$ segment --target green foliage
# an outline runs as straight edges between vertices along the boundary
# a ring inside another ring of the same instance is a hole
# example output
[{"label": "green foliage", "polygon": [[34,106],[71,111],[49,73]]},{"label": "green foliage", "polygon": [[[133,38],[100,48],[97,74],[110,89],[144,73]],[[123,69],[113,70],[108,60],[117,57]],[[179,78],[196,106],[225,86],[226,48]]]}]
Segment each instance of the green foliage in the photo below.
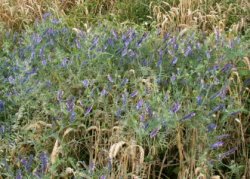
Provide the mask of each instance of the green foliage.
[{"label": "green foliage", "polygon": [[[244,163],[248,152],[242,136],[248,125],[246,120],[249,116],[248,103],[243,99],[249,95],[242,81],[249,78],[242,70],[248,68],[243,60],[249,53],[244,41],[239,38],[227,38],[227,34],[218,34],[207,36],[198,32],[188,32],[181,34],[166,34],[162,37],[158,30],[146,31],[139,27],[114,26],[108,22],[104,21],[86,32],[79,29],[72,29],[65,25],[69,19],[56,19],[48,14],[31,28],[21,33],[6,33],[0,52],[0,116],[1,120],[0,147],[0,172],[2,177],[15,177],[19,175],[26,177],[74,177],[92,178],[137,175],[142,177],[144,171],[149,179],[158,172],[160,178],[171,173],[172,177],[184,176],[183,171],[188,171],[193,177],[195,168],[204,167],[205,174],[209,176],[227,166],[229,172],[221,172],[228,176],[241,176],[247,169]],[[87,4],[93,12],[99,4]],[[141,8],[129,18],[143,14]],[[132,10],[129,4],[124,11],[128,12]],[[173,161],[173,166],[168,166],[169,161]],[[236,79],[235,74],[239,74],[240,78]],[[196,163],[191,168],[190,163]],[[133,155],[141,158],[133,158]],[[150,170],[152,164],[154,169]]]}]

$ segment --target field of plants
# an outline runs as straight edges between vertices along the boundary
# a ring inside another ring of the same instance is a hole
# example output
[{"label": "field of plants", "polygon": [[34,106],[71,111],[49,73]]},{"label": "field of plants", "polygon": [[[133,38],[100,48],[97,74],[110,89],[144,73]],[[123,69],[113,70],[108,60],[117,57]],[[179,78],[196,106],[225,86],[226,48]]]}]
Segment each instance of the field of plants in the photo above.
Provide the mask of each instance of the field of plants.
[{"label": "field of plants", "polygon": [[246,0],[111,0],[0,0],[0,179],[32,179],[36,178],[47,179],[156,179],[250,179],[250,26],[250,3]]}]

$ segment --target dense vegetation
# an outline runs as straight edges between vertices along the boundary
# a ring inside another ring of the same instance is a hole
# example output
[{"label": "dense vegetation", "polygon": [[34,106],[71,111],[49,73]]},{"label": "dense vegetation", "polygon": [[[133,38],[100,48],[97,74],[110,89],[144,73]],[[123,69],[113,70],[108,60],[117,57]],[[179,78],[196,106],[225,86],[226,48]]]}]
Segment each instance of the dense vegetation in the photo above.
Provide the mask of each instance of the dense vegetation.
[{"label": "dense vegetation", "polygon": [[249,153],[250,143],[250,101],[249,18],[249,2],[244,0],[204,1],[152,1],[148,0],[126,1],[41,1],[4,1],[0,6],[1,33],[0,44],[0,178],[133,178],[250,178],[250,164]]}]

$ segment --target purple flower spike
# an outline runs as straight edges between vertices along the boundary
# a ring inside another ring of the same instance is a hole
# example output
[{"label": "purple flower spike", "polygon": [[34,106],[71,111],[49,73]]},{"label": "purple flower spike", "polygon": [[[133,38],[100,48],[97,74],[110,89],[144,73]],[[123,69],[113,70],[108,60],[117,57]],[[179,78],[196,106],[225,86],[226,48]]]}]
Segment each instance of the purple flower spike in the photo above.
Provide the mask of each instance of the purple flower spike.
[{"label": "purple flower spike", "polygon": [[218,140],[219,140],[230,137],[230,135],[228,134],[222,134],[224,135],[220,135],[216,137]]},{"label": "purple flower spike", "polygon": [[154,130],[150,132],[150,138],[154,138],[158,133],[160,129],[161,128],[158,128],[154,129]]},{"label": "purple flower spike", "polygon": [[75,102],[74,97],[71,97],[71,98],[67,100],[66,105],[67,110],[70,112],[72,112],[74,108],[75,104],[74,105]]},{"label": "purple flower spike", "polygon": [[200,105],[202,104],[202,97],[201,96],[197,96],[196,101],[197,99],[197,104]]},{"label": "purple flower spike", "polygon": [[103,175],[99,178],[102,179],[106,179],[106,177],[107,176]]},{"label": "purple flower spike", "polygon": [[112,83],[114,83],[114,82],[111,76],[109,74],[108,76],[108,80]]},{"label": "purple flower spike", "polygon": [[122,81],[121,86],[123,86],[127,84],[129,80],[126,78]]},{"label": "purple flower spike", "polygon": [[133,99],[133,97],[137,96],[138,92],[139,91],[135,91],[130,95]]},{"label": "purple flower spike", "polygon": [[192,113],[188,114],[181,119],[181,121],[187,120],[190,119],[196,115],[196,113],[194,112],[190,112]]},{"label": "purple flower spike", "polygon": [[89,114],[91,111],[93,107],[93,105],[88,108],[87,109],[85,113],[85,116]]},{"label": "purple flower spike", "polygon": [[87,88],[89,84],[89,81],[86,79],[82,81],[84,87]]},{"label": "purple flower spike", "polygon": [[142,108],[144,102],[141,98],[141,100],[139,100],[136,106],[137,111],[138,110]]},{"label": "purple flower spike", "polygon": [[227,64],[222,68],[221,72],[226,73],[230,71],[233,67],[233,65],[229,63]]},{"label": "purple flower spike", "polygon": [[64,92],[65,91],[59,90],[57,93],[57,100],[60,102],[62,99]]},{"label": "purple flower spike", "polygon": [[0,100],[0,112],[4,111],[4,107],[5,105],[4,101]]},{"label": "purple flower spike", "polygon": [[22,174],[20,169],[17,170],[16,179],[22,179],[22,177],[23,179]]},{"label": "purple flower spike", "polygon": [[189,56],[191,54],[192,50],[191,46],[188,46],[184,54],[185,57]]},{"label": "purple flower spike", "polygon": [[217,127],[217,125],[213,123],[210,123],[207,127],[207,131],[210,132],[214,131]]},{"label": "purple flower spike", "polygon": [[177,57],[174,57],[171,64],[174,65],[177,63],[178,59]]},{"label": "purple flower spike", "polygon": [[221,104],[217,106],[210,112],[209,116],[210,115],[218,111],[222,110],[225,106],[224,104]]},{"label": "purple flower spike", "polygon": [[40,155],[41,167],[42,173],[45,173],[47,169],[48,165],[48,157],[46,153],[44,152],[43,151]]},{"label": "purple flower spike", "polygon": [[116,31],[112,30],[111,32],[112,34],[116,41],[118,39],[118,35]]},{"label": "purple flower spike", "polygon": [[126,54],[127,56],[128,51],[129,50],[125,47],[122,51],[122,54],[121,54],[123,58]]},{"label": "purple flower spike", "polygon": [[76,117],[76,114],[73,110],[70,114],[70,121],[73,122],[74,121]]},{"label": "purple flower spike", "polygon": [[223,146],[224,144],[224,142],[220,141],[217,142],[211,145],[212,150],[213,149],[216,149]]},{"label": "purple flower spike", "polygon": [[175,102],[171,109],[172,112],[174,113],[178,112],[181,106],[177,101],[176,104]]},{"label": "purple flower spike", "polygon": [[218,159],[221,160],[224,158],[225,158],[230,155],[236,153],[234,152],[238,149],[235,147],[226,152],[221,154],[219,154]]},{"label": "purple flower spike", "polygon": [[106,89],[103,89],[101,92],[101,96],[105,96],[107,93]]}]

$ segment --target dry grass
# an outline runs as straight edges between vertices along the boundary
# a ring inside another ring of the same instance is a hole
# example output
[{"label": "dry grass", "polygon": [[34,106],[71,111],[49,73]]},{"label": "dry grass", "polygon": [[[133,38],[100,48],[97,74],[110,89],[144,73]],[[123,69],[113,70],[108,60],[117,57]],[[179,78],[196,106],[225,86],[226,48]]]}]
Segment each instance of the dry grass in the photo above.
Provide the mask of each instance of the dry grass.
[{"label": "dry grass", "polygon": [[[177,4],[172,5],[164,1],[160,5],[152,2],[150,6],[152,10],[154,18],[155,17],[159,27],[165,31],[180,29],[191,28],[198,28],[209,33],[215,29],[222,31],[228,30],[227,28],[231,29],[232,31],[236,33],[246,28],[249,22],[249,17],[245,16],[244,13],[248,13],[250,5],[248,1],[242,0],[236,3],[229,3],[231,4],[223,3],[217,3],[211,4],[212,1],[202,0],[179,0],[181,1]],[[230,19],[233,15],[238,16],[236,17],[241,19],[230,24]],[[243,13],[239,11],[245,11]]]}]

